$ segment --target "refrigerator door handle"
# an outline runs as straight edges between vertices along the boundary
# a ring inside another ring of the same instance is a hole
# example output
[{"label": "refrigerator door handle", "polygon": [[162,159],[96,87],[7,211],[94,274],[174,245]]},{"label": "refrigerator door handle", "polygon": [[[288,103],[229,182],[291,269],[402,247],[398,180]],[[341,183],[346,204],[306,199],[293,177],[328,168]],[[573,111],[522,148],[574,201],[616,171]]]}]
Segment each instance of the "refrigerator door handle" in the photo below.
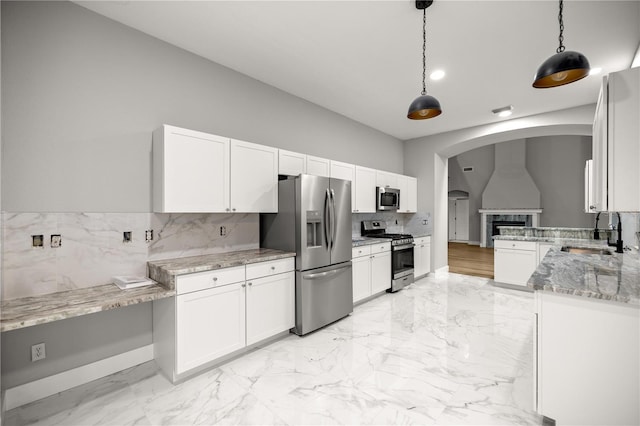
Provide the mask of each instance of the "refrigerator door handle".
[{"label": "refrigerator door handle", "polygon": [[307,274],[302,276],[303,279],[307,279],[311,280],[325,277],[336,274],[342,270],[351,266],[351,262],[349,264],[344,266],[327,271],[316,273]]},{"label": "refrigerator door handle", "polygon": [[324,224],[324,233],[325,239],[327,246],[327,251],[331,250],[331,241],[330,243],[331,235],[331,230],[330,205],[331,201],[330,196],[330,191],[327,187],[325,194],[324,215],[323,226]]},{"label": "refrigerator door handle", "polygon": [[330,189],[331,197],[331,207],[332,211],[331,226],[331,248],[333,249],[335,246],[337,228],[336,223],[337,218],[336,217],[335,193],[334,189]]}]

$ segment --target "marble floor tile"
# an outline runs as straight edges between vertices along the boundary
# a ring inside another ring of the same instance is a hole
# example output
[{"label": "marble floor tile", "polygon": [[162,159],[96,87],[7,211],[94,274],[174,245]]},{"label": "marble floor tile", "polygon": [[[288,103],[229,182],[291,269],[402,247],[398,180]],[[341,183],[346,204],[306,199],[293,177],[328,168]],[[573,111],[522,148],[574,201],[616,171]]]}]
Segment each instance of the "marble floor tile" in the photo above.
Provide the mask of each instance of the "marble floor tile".
[{"label": "marble floor tile", "polygon": [[356,307],[352,315],[304,337],[291,335],[175,385],[159,374],[151,362],[83,386],[82,391],[72,390],[5,413],[6,425],[63,425],[106,424],[139,425],[244,424],[310,425],[315,424],[480,424],[484,425],[507,424],[540,425],[543,419],[533,412],[533,294],[493,286],[491,280],[454,274],[425,278],[397,293],[386,294]]}]

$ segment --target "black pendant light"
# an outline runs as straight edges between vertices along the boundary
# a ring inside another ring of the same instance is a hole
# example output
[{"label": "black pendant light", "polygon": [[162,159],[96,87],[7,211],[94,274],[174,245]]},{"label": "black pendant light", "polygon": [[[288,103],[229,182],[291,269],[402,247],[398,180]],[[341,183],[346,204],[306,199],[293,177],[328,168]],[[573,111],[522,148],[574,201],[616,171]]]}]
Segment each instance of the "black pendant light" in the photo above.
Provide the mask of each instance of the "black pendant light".
[{"label": "black pendant light", "polygon": [[564,28],[563,19],[563,0],[559,0],[559,14],[558,18],[560,31],[559,34],[559,46],[556,50],[556,54],[547,59],[539,68],[536,74],[533,84],[533,88],[550,88],[568,84],[581,79],[585,77],[589,74],[590,68],[589,62],[585,56],[578,52],[572,51],[566,51],[563,42],[563,32]]},{"label": "black pendant light", "polygon": [[418,120],[433,118],[441,114],[442,110],[439,101],[434,97],[426,94],[426,86],[425,82],[426,76],[426,10],[433,2],[433,0],[422,1],[416,0],[416,8],[423,11],[423,64],[422,87],[421,95],[412,102],[409,108],[407,116],[409,119]]}]

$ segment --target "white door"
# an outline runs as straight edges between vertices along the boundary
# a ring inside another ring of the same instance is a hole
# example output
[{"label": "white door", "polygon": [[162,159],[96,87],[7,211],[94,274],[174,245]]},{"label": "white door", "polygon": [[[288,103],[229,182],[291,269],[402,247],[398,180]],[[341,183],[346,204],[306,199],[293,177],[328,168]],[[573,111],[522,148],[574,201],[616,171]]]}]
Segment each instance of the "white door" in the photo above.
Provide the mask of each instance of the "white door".
[{"label": "white door", "polygon": [[453,242],[456,238],[456,200],[452,199],[448,199],[448,240]]},{"label": "white door", "polygon": [[323,158],[307,155],[306,169],[306,173],[312,175],[326,177],[330,177],[330,160]]},{"label": "white door", "polygon": [[391,252],[379,253],[372,255],[371,264],[371,289],[372,295],[390,288],[391,286]]},{"label": "white door", "polygon": [[330,177],[340,179],[346,180],[351,182],[351,198],[352,212],[355,208],[356,201],[355,196],[355,165],[346,163],[339,162],[331,160],[330,165]]},{"label": "white door", "polygon": [[153,133],[153,206],[155,212],[224,212],[229,202],[229,139],[221,137],[165,125]]},{"label": "white door", "polygon": [[371,295],[371,261],[370,256],[357,257],[352,259],[352,270],[353,292],[353,302],[355,303]]},{"label": "white door", "polygon": [[456,201],[456,241],[469,241],[469,199],[460,199]]},{"label": "white door", "polygon": [[176,341],[176,373],[179,374],[245,347],[245,294],[244,283],[238,283],[176,296]]},{"label": "white door", "polygon": [[356,165],[355,178],[355,204],[353,204],[353,211],[359,213],[376,213],[376,171],[373,169],[357,166]]},{"label": "white door", "polygon": [[[417,212],[417,178],[413,177],[407,177],[407,191],[405,197],[407,201],[406,204],[408,212],[413,212],[413,213]],[[401,198],[402,200],[402,193]]]},{"label": "white door", "polygon": [[289,151],[280,149],[279,152],[279,156],[278,173],[282,175],[296,176],[300,174],[306,173],[306,155],[304,154]]},{"label": "white door", "polygon": [[509,284],[525,286],[529,278],[533,273],[537,266],[537,252],[533,251],[496,248],[494,251],[494,269],[495,281]]},{"label": "white door", "polygon": [[270,147],[231,139],[230,162],[230,200],[231,212],[247,212],[251,213],[270,212],[277,212],[278,204],[278,149]]},{"label": "white door", "polygon": [[295,277],[294,272],[283,273],[247,281],[246,313],[247,319],[247,346],[295,327]]}]

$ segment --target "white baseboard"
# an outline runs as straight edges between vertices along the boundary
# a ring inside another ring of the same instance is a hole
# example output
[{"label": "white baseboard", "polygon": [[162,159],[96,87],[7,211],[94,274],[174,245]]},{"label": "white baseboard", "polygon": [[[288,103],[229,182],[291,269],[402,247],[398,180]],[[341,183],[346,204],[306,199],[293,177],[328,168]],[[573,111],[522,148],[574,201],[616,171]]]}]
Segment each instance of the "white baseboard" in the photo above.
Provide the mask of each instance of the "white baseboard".
[{"label": "white baseboard", "polygon": [[436,277],[439,276],[447,274],[449,271],[449,267],[448,265],[437,269],[436,269],[434,273]]},{"label": "white baseboard", "polygon": [[480,245],[480,241],[468,241],[468,245],[480,246],[478,245]]},{"label": "white baseboard", "polygon": [[18,386],[5,390],[5,410],[9,410],[38,400],[109,375],[143,363],[154,359],[153,344],[145,346],[101,360]]}]

